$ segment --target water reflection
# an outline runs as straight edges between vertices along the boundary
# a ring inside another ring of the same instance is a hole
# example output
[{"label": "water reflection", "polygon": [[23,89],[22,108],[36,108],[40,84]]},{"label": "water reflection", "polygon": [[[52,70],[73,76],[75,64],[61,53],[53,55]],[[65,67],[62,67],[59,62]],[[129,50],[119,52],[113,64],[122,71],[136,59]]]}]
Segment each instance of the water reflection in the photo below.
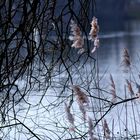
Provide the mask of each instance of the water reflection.
[{"label": "water reflection", "polygon": [[[138,64],[139,61],[137,61],[138,58],[136,54],[140,53],[139,52],[140,30],[140,21],[125,21],[123,30],[111,30],[101,33],[100,37],[101,45],[98,50],[99,58],[99,71],[101,76],[106,72],[102,81],[101,85],[110,84],[109,79],[109,74],[112,73],[115,83],[116,83],[117,95],[121,97],[125,95],[124,92],[124,76],[123,78],[124,73],[122,72],[121,65],[123,48],[128,48],[132,60],[134,64]],[[62,106],[57,107],[54,105],[60,102],[54,95],[60,96],[60,93],[51,87],[48,90],[47,94],[37,91],[33,91],[26,100],[32,104],[32,108],[29,107],[31,106],[21,102],[17,108],[19,114],[18,118],[33,129],[35,133],[40,134],[46,134],[46,138],[47,136],[54,137],[51,139],[56,139],[57,136],[63,134],[57,130],[57,125],[61,128],[64,126],[68,127],[68,124],[65,124],[65,117],[64,110]],[[110,122],[109,125],[110,129],[115,123],[114,130],[115,134],[120,131],[124,132],[125,126],[122,122],[120,122],[122,126],[119,126],[118,121],[125,121],[125,109],[123,104],[117,106],[117,107],[113,109],[105,116],[108,122]],[[80,73],[78,66],[77,69],[78,71],[72,73],[77,81],[75,82],[79,83],[79,79],[88,86],[88,78],[87,80],[87,84],[85,80],[87,76],[91,82],[92,81],[91,77],[95,75],[88,75],[89,70],[92,70],[93,64],[94,63],[89,61],[85,68],[86,69],[80,78],[75,77]],[[67,75],[65,74],[59,74],[57,80],[55,76],[54,85],[61,88],[65,79]],[[131,123],[134,117],[132,112],[130,109],[128,120],[128,128],[131,133],[133,131],[131,125],[132,127],[133,122]],[[45,95],[40,105],[36,106],[43,94]],[[78,107],[74,106],[75,111],[74,113],[79,115],[79,112],[77,113]],[[94,107],[98,106],[97,102],[93,101]],[[25,135],[20,135],[21,139],[25,139]],[[67,89],[65,92],[69,95],[70,90]],[[19,85],[25,84],[23,80]],[[128,108],[132,105],[129,101]],[[55,129],[56,136],[52,133]],[[90,93],[96,96],[96,92]],[[26,116],[27,118],[25,121],[23,116]],[[76,116],[77,121],[80,116]],[[56,123],[60,122],[61,126]],[[92,55],[96,57],[96,53]],[[21,127],[21,132],[24,129]],[[92,89],[95,85],[92,85]],[[105,97],[106,99],[106,95],[102,95]],[[138,116],[136,113],[136,119]],[[38,129],[42,128],[41,131]],[[51,124],[56,124],[54,126]],[[46,127],[47,129],[47,134],[46,131]]]},{"label": "water reflection", "polygon": [[[107,86],[111,85],[110,84],[109,77],[111,73],[116,84],[116,89],[119,97],[120,96],[122,98],[125,96],[124,91],[124,85],[126,82],[125,80],[129,78],[123,71],[122,63],[123,49],[126,48],[128,49],[132,64],[133,74],[133,75],[138,82],[139,78],[138,80],[139,68],[139,64],[140,60],[139,58],[140,46],[139,48],[140,42],[140,20],[131,20],[123,22],[124,28],[125,29],[116,31],[116,29],[111,31],[110,30],[107,32],[102,32],[100,36],[100,38],[101,44],[99,50],[98,48],[99,60],[99,65],[100,77],[104,76],[103,77],[103,79],[100,83],[102,87],[102,85]],[[137,67],[137,70],[134,68]],[[94,54],[95,56],[97,55],[95,54]]]},{"label": "water reflection", "polygon": [[108,66],[111,73],[116,73],[120,67],[122,54],[123,48],[128,48],[129,52],[130,52],[130,56],[132,60],[133,64],[135,64],[138,56],[138,54],[140,50],[139,46],[140,44],[140,20],[132,21],[125,21],[124,23],[125,27],[123,31],[119,31],[115,32],[113,30],[105,33],[103,33],[100,35],[101,45],[98,52],[99,52],[99,60],[101,67],[101,72],[105,70]]},{"label": "water reflection", "polygon": [[[99,58],[99,62],[100,76],[104,75],[104,77],[101,83],[99,84],[104,85],[110,85],[109,76],[111,73],[113,77],[116,85],[116,94],[122,98],[125,98],[129,96],[129,92],[127,89],[127,93],[125,92],[126,82],[125,80],[129,78],[132,80],[133,86],[134,91],[137,92],[137,90],[135,86],[135,79],[139,84],[139,80],[138,76],[139,72],[139,66],[140,58],[139,60],[140,44],[140,20],[128,20],[130,21],[126,21],[123,23],[124,27],[123,30],[119,30],[117,32],[116,29],[106,32],[102,32],[100,36],[101,45],[99,49],[98,50]],[[133,124],[134,126],[136,121],[132,122],[134,119],[135,121],[133,112],[131,106],[132,108],[132,103],[128,102],[130,103],[127,103],[128,112],[127,113],[126,109],[123,104],[120,105],[113,109],[106,117],[110,123],[110,128],[111,126],[111,122],[115,121],[115,126],[114,130],[117,132],[122,132],[126,129],[125,122],[123,125],[122,123],[123,122],[128,121],[128,130],[133,133],[137,131],[132,128]],[[121,67],[122,60],[123,48],[127,48],[131,59],[133,72],[133,76],[131,74],[127,74],[122,71],[122,65]],[[137,120],[139,117],[139,111],[137,108],[139,105],[139,101],[135,102],[135,116]],[[119,129],[119,122],[121,120],[121,126]],[[136,128],[137,127],[136,129],[140,127],[137,124]],[[138,69],[136,71],[135,67],[135,65]],[[133,78],[131,79],[131,75]]]}]

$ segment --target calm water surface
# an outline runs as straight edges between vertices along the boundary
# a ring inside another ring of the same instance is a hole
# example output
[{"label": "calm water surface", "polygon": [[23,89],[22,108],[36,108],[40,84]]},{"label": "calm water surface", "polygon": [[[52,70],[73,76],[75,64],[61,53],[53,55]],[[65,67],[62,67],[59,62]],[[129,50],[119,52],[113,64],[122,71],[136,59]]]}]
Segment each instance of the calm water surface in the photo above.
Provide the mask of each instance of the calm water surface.
[{"label": "calm water surface", "polygon": [[113,32],[114,31],[107,33],[101,35],[101,46],[99,50],[99,58],[100,64],[106,67],[109,66],[112,73],[117,68],[120,66],[122,56],[123,48],[127,48],[128,50],[133,63],[137,63],[137,61],[136,61],[139,54],[140,48],[140,21],[126,21],[125,23],[125,27],[123,31]]},{"label": "calm water surface", "polygon": [[[99,54],[99,64],[100,74],[107,73],[104,75],[109,76],[107,75],[112,74],[114,78],[114,80],[120,85],[124,85],[121,83],[125,81],[123,80],[125,75],[123,71],[122,63],[123,49],[126,48],[128,49],[130,57],[132,64],[133,73],[137,78],[139,73],[140,67],[139,68],[140,58],[140,20],[131,20],[129,21],[124,21],[124,26],[123,30],[113,31],[102,33],[101,32],[100,39],[101,45],[98,52]],[[137,71],[136,69],[137,67]]]},{"label": "calm water surface", "polygon": [[[139,70],[139,65],[140,59],[139,55],[140,49],[140,21],[138,20],[136,21],[125,21],[123,24],[123,31],[122,29],[117,31],[115,29],[111,31],[101,32],[100,35],[100,48],[98,49],[99,75],[101,77],[103,77],[100,83],[102,87],[106,87],[110,85],[109,76],[111,73],[113,77],[116,84],[116,87],[118,96],[123,97],[125,96],[124,90],[124,86],[125,80],[127,77],[129,80],[128,74],[125,74],[122,70],[121,64],[122,60],[123,48],[127,48],[129,52],[133,66],[133,74],[135,78],[139,80],[138,78]],[[17,117],[22,121],[36,133],[41,134],[43,140],[43,135],[47,132],[46,137],[44,137],[44,140],[48,140],[47,136],[51,136],[53,140],[58,136],[56,134],[56,136],[50,131],[52,130],[53,132],[56,124],[57,126],[57,122],[61,122],[62,126],[66,126],[69,125],[63,122],[64,117],[65,119],[64,109],[60,108],[56,110],[56,109],[51,112],[47,111],[48,104],[57,102],[55,98],[56,97],[50,96],[47,94],[41,104],[29,110],[25,108],[29,108],[29,106],[22,103],[21,102],[17,108],[19,111]],[[109,123],[109,126],[112,130],[112,126],[114,127],[113,129],[115,132],[116,136],[118,132],[123,134],[120,135],[124,135],[127,133],[123,130],[125,130],[125,124],[124,126],[122,122],[126,122],[126,110],[124,106],[125,105],[122,105],[118,106],[109,113],[106,117],[106,118]],[[135,126],[133,121],[134,119],[133,111],[131,109],[129,113],[128,124],[130,132],[130,133],[135,131]],[[35,90],[32,96],[32,97],[28,98],[28,101],[32,104],[36,104],[40,98],[39,99],[39,94],[43,95],[41,94],[43,93],[39,93]],[[19,140],[23,140],[27,137],[19,134],[18,138]],[[19,131],[24,131],[28,133],[28,132],[25,128],[21,127],[20,126]],[[140,112],[136,106],[135,112],[137,109],[137,113],[135,117],[138,118],[139,116],[139,112]],[[25,81],[23,80],[24,81],[20,81],[20,83],[21,89]],[[50,93],[57,93],[54,89],[54,91],[50,90]],[[37,123],[38,124],[43,127],[42,128],[38,128]],[[14,135],[13,137],[12,133],[9,137],[14,139]],[[140,124],[138,124],[136,129],[140,128]],[[55,130],[58,135],[59,135],[59,131]],[[92,55],[96,57],[96,54]],[[32,140],[36,140],[33,137]],[[24,118],[25,115],[27,119]],[[120,122],[122,126],[119,125]],[[49,129],[48,131],[45,130]],[[54,126],[51,125],[54,124]],[[131,103],[130,106],[132,105]],[[46,105],[46,110],[45,108]],[[62,133],[61,131],[60,134]]]}]

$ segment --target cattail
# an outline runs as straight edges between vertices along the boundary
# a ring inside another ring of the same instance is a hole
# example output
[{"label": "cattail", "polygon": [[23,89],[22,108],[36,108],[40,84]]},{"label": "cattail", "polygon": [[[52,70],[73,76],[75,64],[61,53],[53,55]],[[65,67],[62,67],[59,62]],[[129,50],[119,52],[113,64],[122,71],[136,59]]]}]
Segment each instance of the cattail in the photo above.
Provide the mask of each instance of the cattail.
[{"label": "cattail", "polygon": [[137,90],[138,88],[138,93],[140,93],[140,86],[137,82],[136,85]]},{"label": "cattail", "polygon": [[127,49],[125,47],[124,49],[123,56],[124,60],[123,58],[124,66],[129,67],[130,65],[130,57]]},{"label": "cattail", "polygon": [[82,105],[87,106],[89,103],[88,97],[87,96],[79,87],[75,85],[74,87],[73,85],[73,89],[75,93],[75,94],[77,97],[78,103],[80,104],[84,104]]},{"label": "cattail", "polygon": [[123,53],[123,57],[122,66],[124,66],[125,70],[124,68],[124,72],[128,72],[128,68],[129,69],[131,64],[130,61],[130,57],[128,51],[128,49],[124,48]]},{"label": "cattail", "polygon": [[87,95],[77,86],[73,86],[73,90],[74,90],[76,97],[77,95],[77,100],[79,107],[79,108],[83,115],[84,121],[86,118],[86,107],[88,107],[89,103],[89,101]]},{"label": "cattail", "polygon": [[91,29],[89,34],[90,38],[89,37],[90,40],[94,41],[97,36],[99,31],[99,27],[97,18],[95,17],[93,17],[93,19],[91,23]]},{"label": "cattail", "polygon": [[99,38],[97,36],[94,41],[94,46],[91,52],[92,53],[94,53],[95,52],[98,47],[99,49]]},{"label": "cattail", "polygon": [[134,96],[134,91],[133,91],[131,83],[126,79],[127,86],[128,88],[129,93],[130,91],[131,96]]},{"label": "cattail", "polygon": [[71,125],[72,125],[71,130],[74,128],[74,118],[71,112],[70,111],[70,106],[67,106],[66,102],[65,104],[65,109],[67,117],[68,120]]},{"label": "cattail", "polygon": [[99,46],[99,38],[97,36],[94,41],[94,47],[98,48]]},{"label": "cattail", "polygon": [[112,96],[112,102],[116,102],[116,97],[117,99],[116,93],[116,89],[114,81],[112,75],[110,74],[111,87],[110,92],[111,90]]},{"label": "cattail", "polygon": [[104,128],[104,135],[106,139],[110,139],[110,132],[106,119],[104,119],[103,130]]},{"label": "cattail", "polygon": [[79,27],[77,25],[73,20],[71,20],[71,24],[70,25],[71,29],[71,33],[72,35],[68,38],[73,41],[73,43],[71,47],[78,48],[83,48],[84,42],[84,40],[82,36],[80,35],[82,34]]},{"label": "cattail", "polygon": [[89,140],[97,140],[97,138],[92,134],[94,134],[93,131],[94,128],[93,125],[91,118],[89,116],[88,121],[88,128]]},{"label": "cattail", "polygon": [[91,29],[89,35],[89,40],[94,41],[94,46],[91,52],[92,53],[94,53],[99,46],[99,40],[98,36],[99,28],[98,21],[96,17],[93,17],[93,19],[91,23]]}]

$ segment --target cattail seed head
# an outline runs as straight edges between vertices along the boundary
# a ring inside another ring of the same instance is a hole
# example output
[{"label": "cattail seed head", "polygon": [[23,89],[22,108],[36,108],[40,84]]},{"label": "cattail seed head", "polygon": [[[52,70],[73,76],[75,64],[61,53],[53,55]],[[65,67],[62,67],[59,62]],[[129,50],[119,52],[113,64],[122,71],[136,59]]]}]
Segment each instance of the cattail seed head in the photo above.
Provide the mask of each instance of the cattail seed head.
[{"label": "cattail seed head", "polygon": [[134,96],[134,91],[133,91],[131,83],[126,79],[127,86],[128,88],[129,93],[130,91],[131,96]]},{"label": "cattail seed head", "polygon": [[71,36],[69,36],[69,39],[73,41],[73,43],[71,47],[78,48],[83,48],[84,44],[84,40],[82,36],[80,35],[82,34],[79,27],[77,25],[72,19],[71,21],[71,25],[70,23],[71,31]]},{"label": "cattail seed head", "polygon": [[75,86],[77,85],[73,86],[73,89],[75,94],[77,98],[77,100],[79,107],[80,110],[83,115],[83,118],[85,121],[86,117],[86,107],[90,106],[89,105],[89,101],[87,95],[78,87],[80,86]]},{"label": "cattail seed head", "polygon": [[73,90],[74,90],[76,97],[77,95],[77,100],[79,104],[81,104],[88,105],[89,103],[89,101],[87,95],[78,87],[80,86],[75,86],[77,85],[73,86]]},{"label": "cattail seed head", "polygon": [[122,71],[127,72],[128,72],[129,69],[131,64],[130,59],[129,52],[128,54],[128,49],[126,48],[124,48],[123,53],[123,57],[122,66],[124,66],[124,70]]},{"label": "cattail seed head", "polygon": [[99,31],[99,27],[97,18],[95,17],[93,17],[93,19],[91,23],[91,29],[89,34],[90,38],[89,39],[93,41],[94,41],[94,40],[97,36]]},{"label": "cattail seed head", "polygon": [[94,53],[99,46],[99,37],[98,39],[99,28],[98,21],[96,17],[93,17],[93,19],[91,23],[91,29],[89,35],[89,40],[94,41],[94,46],[91,52],[92,53]]}]

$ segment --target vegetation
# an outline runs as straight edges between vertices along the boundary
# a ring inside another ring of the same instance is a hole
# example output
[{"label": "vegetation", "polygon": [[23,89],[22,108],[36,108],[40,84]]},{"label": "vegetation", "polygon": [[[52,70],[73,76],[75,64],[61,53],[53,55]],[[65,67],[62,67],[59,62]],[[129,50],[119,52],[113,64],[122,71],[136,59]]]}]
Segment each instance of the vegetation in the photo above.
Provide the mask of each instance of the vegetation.
[{"label": "vegetation", "polygon": [[[111,74],[108,80],[110,84],[108,88],[100,83],[104,77],[100,75],[100,68],[98,56],[99,40],[99,29],[98,20],[96,17],[95,9],[96,5],[95,1],[85,0],[65,0],[62,5],[56,0],[12,0],[8,1],[2,0],[0,3],[0,75],[0,137],[3,140],[11,139],[21,140],[26,139],[37,140],[70,140],[79,139],[83,140],[121,139],[139,139],[139,114],[138,104],[139,100],[140,87],[132,69],[138,68],[132,64],[129,52],[126,48],[123,50],[122,65],[123,71],[126,76],[124,85],[124,92],[121,97],[117,90],[117,86]],[[121,111],[126,113],[121,116]],[[79,9],[74,5],[79,5]],[[92,10],[92,19],[90,15]],[[137,88],[133,88],[136,84]]]}]

